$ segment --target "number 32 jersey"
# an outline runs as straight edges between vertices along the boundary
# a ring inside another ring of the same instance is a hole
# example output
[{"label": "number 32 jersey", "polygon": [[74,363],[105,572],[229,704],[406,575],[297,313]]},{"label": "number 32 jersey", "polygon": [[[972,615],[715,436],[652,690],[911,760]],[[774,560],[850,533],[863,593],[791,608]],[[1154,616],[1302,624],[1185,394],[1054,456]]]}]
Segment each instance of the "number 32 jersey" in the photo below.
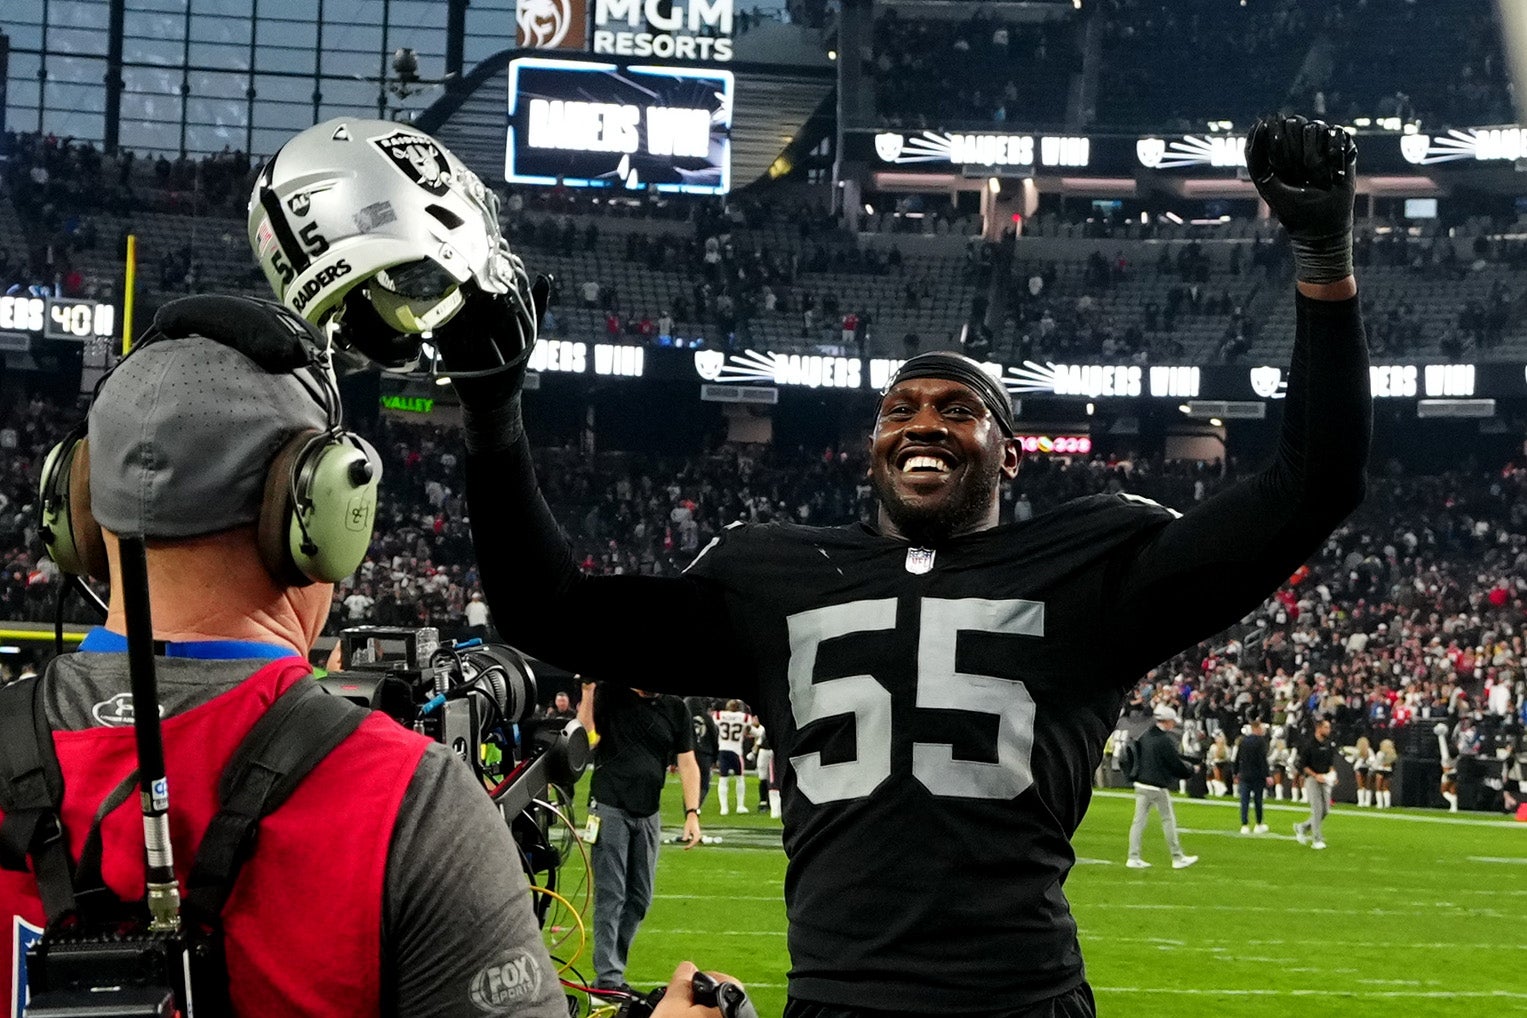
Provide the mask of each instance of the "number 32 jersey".
[{"label": "number 32 jersey", "polygon": [[688,571],[719,585],[754,688],[746,693],[768,726],[783,784],[792,996],[803,1000],[907,1013],[959,1012],[1015,1007],[1067,991],[1085,977],[1063,884],[1075,859],[1069,841],[1089,805],[1091,780],[1126,689],[1150,663],[1113,640],[1117,579],[1142,544],[1176,515],[1154,504],[1112,495],[1082,499],[1041,517],[955,538],[932,550],[914,548],[864,527],[733,526]]}]

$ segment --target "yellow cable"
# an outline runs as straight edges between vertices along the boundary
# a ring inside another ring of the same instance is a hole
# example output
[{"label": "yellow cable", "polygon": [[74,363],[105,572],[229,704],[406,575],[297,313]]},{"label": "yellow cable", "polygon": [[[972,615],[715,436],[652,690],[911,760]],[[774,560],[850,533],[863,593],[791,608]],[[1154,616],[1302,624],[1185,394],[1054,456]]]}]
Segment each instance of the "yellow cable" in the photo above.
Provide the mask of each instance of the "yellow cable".
[{"label": "yellow cable", "polygon": [[569,831],[582,859],[584,877],[582,884],[584,893],[582,910],[588,910],[592,903],[592,886],[589,880],[592,870],[587,848],[576,827],[562,810],[549,802],[537,799],[532,801],[551,812]]},{"label": "yellow cable", "polygon": [[582,917],[566,898],[554,891],[531,884],[530,888],[532,892],[542,894],[562,904],[571,914],[578,930],[580,941],[578,949],[558,970],[558,976],[565,974],[580,956],[587,943],[587,932]]}]

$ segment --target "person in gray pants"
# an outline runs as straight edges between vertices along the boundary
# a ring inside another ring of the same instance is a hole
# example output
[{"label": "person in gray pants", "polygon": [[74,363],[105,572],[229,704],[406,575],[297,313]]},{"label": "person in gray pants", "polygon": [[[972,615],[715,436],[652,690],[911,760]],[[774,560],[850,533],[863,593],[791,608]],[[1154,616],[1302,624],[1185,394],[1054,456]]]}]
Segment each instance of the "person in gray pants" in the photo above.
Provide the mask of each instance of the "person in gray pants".
[{"label": "person in gray pants", "polygon": [[1176,710],[1165,704],[1154,709],[1155,724],[1146,730],[1136,742],[1128,759],[1126,776],[1135,783],[1135,813],[1129,836],[1129,854],[1126,864],[1129,868],[1142,869],[1152,866],[1141,857],[1142,841],[1150,810],[1154,807],[1160,815],[1167,845],[1172,856],[1174,869],[1186,868],[1197,862],[1199,857],[1185,854],[1178,838],[1172,801],[1168,789],[1193,773],[1193,768],[1182,759],[1177,750],[1177,741],[1173,734],[1179,720]]},{"label": "person in gray pants", "polygon": [[1294,825],[1295,835],[1300,844],[1309,844],[1314,850],[1326,849],[1322,827],[1324,818],[1330,812],[1332,791],[1336,780],[1334,765],[1335,746],[1330,738],[1331,721],[1323,717],[1316,721],[1313,737],[1300,748],[1299,757],[1306,796],[1310,809],[1310,818]]},{"label": "person in gray pants", "polygon": [[690,713],[681,700],[607,683],[584,683],[578,719],[599,738],[594,750],[586,840],[592,843],[591,860],[594,882],[593,962],[598,990],[626,990],[625,969],[630,947],[652,901],[660,838],[660,800],[670,758],[677,761],[682,786],[686,848],[699,841],[699,775]]}]

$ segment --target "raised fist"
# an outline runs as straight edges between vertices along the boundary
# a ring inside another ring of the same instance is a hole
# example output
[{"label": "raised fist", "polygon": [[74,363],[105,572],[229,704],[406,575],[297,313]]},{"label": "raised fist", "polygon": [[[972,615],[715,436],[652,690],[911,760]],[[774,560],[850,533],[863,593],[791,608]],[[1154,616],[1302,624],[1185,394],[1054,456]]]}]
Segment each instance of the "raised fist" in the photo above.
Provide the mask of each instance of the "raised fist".
[{"label": "raised fist", "polygon": [[1320,284],[1336,282],[1352,275],[1352,232],[1356,177],[1356,144],[1346,130],[1298,116],[1259,119],[1248,135],[1246,146],[1247,167],[1257,190],[1289,234],[1294,249],[1296,274],[1300,282]]}]

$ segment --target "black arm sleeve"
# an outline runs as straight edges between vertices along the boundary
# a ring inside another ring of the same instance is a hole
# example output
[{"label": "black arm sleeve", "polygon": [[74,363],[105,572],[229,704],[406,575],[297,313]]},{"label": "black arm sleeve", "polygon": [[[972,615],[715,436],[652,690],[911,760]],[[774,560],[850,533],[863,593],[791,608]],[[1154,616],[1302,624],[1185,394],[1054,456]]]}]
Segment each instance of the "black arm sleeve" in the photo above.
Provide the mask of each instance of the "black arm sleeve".
[{"label": "black arm sleeve", "polygon": [[700,577],[586,576],[576,567],[571,549],[537,486],[528,442],[522,433],[511,445],[469,444],[465,462],[467,503],[482,585],[496,625],[506,640],[525,653],[593,679],[631,681],[633,674],[641,674],[643,688],[683,694],[722,695],[737,692],[739,676],[752,674],[738,662],[739,650],[719,583]]},{"label": "black arm sleeve", "polygon": [[1268,467],[1157,530],[1115,577],[1113,606],[1125,637],[1117,643],[1134,675],[1239,620],[1267,598],[1363,500],[1372,418],[1367,350],[1357,298],[1335,302],[1315,300],[1296,294],[1296,333],[1278,452]]}]

